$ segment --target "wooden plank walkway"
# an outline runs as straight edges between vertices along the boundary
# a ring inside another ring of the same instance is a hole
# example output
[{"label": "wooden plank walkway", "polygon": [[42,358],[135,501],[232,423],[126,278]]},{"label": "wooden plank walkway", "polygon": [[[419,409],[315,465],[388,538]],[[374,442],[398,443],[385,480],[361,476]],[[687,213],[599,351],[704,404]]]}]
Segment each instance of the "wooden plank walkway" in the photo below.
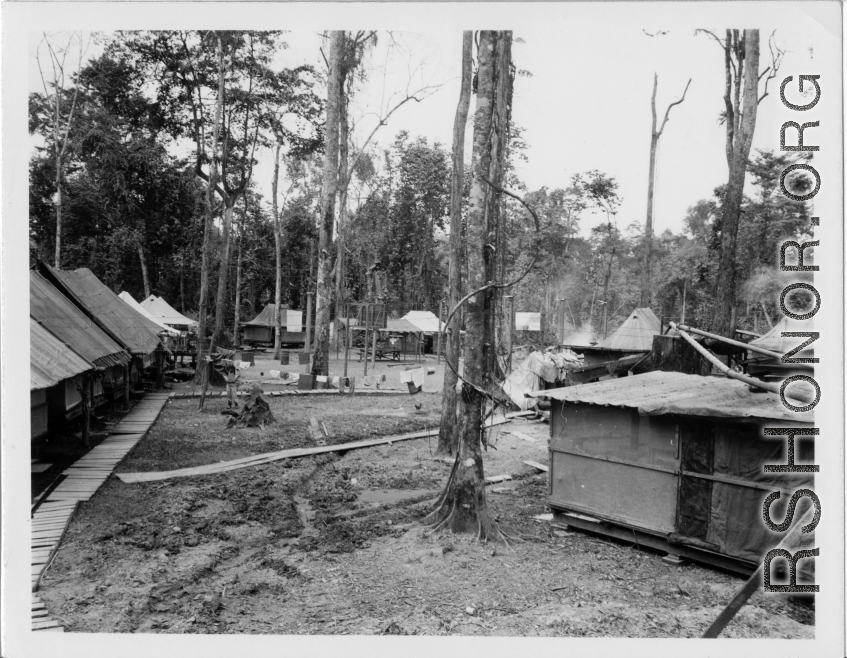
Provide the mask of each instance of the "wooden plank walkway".
[{"label": "wooden plank walkway", "polygon": [[168,393],[148,393],[113,429],[110,436],[63,472],[65,478],[45,499],[36,509],[31,518],[31,581],[33,594],[32,603],[32,629],[64,632],[61,624],[50,618],[43,602],[35,593],[46,570],[54,558],[72,517],[80,503],[89,500],[106,481],[114,469],[136,445],[155,421],[170,398]]},{"label": "wooden plank walkway", "polygon": [[[358,396],[363,395],[386,396],[398,395],[409,396],[408,391],[402,390],[366,389],[357,389],[354,393],[347,392],[342,393],[337,389],[325,389],[303,390],[296,389],[279,391],[264,391],[264,395],[268,397],[297,396],[351,395]],[[173,392],[169,396],[174,399],[182,399],[201,398],[201,392]],[[222,398],[226,396],[225,391],[208,391],[205,398]],[[240,398],[246,394],[240,391],[237,394]]]}]

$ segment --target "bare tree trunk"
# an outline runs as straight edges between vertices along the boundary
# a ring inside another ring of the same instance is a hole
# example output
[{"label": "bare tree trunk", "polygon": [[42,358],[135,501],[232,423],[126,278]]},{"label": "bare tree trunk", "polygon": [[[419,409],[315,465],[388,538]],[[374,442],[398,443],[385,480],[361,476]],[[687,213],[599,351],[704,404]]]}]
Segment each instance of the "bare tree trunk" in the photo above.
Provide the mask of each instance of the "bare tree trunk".
[{"label": "bare tree trunk", "polygon": [[318,277],[316,289],[316,309],[314,351],[311,375],[328,375],[329,355],[329,327],[333,293],[331,274],[333,262],[332,246],[335,198],[338,179],[339,120],[341,99],[343,91],[341,85],[341,69],[344,44],[344,31],[332,31],[330,41],[327,116],[325,132],[325,149],[318,257]]},{"label": "bare tree trunk", "polygon": [[[238,347],[239,343],[239,333],[241,317],[240,313],[241,305],[242,266],[242,251],[243,233],[239,229],[237,239],[238,244],[237,257],[234,307],[233,338],[233,345]],[[247,198],[245,194],[244,198],[245,216],[247,211]]]},{"label": "bare tree trunk", "polygon": [[764,302],[763,300],[760,300],[760,303],[764,317],[770,330],[774,329],[774,325],[770,317]]},{"label": "bare tree trunk", "polygon": [[235,199],[228,197],[225,202],[222,226],[222,240],[215,314],[215,325],[213,337],[214,344],[219,345],[226,343],[225,328],[225,321],[227,306],[227,286],[231,253],[231,242],[233,207]]},{"label": "bare tree trunk", "polygon": [[661,126],[657,128],[656,98],[658,81],[658,76],[654,72],[654,82],[651,103],[652,119],[648,185],[647,213],[643,241],[643,250],[641,262],[641,274],[640,307],[650,307],[652,301],[651,288],[652,247],[653,235],[653,213],[656,155],[659,140],[667,123],[671,109],[684,101],[691,80],[689,79],[681,99],[669,105],[667,109]]},{"label": "bare tree trunk", "polygon": [[54,261],[56,269],[61,269],[61,249],[62,227],[62,167],[61,158],[57,155],[56,160],[56,216],[55,251]]},{"label": "bare tree trunk", "polygon": [[[461,298],[462,240],[462,191],[464,175],[464,152],[465,130],[469,109],[471,90],[473,33],[467,30],[463,34],[462,61],[462,81],[459,101],[454,122],[453,137],[453,163],[451,186],[449,284],[449,309],[455,308]],[[446,328],[447,337],[446,362],[442,398],[442,411],[437,454],[455,454],[459,436],[459,423],[457,419],[457,398],[456,389],[458,378],[460,347],[460,315],[457,311]]]},{"label": "bare tree trunk", "polygon": [[184,280],[184,253],[181,253],[179,259],[179,274],[180,296],[180,301],[181,311],[184,315],[186,309],[185,308]]},{"label": "bare tree trunk", "polygon": [[136,244],[137,250],[139,256],[143,279],[144,293],[145,299],[151,295],[151,288],[149,280],[148,270],[145,255],[142,244],[139,240]]},{"label": "bare tree trunk", "polygon": [[281,286],[282,236],[281,219],[278,206],[278,187],[281,145],[278,141],[274,149],[274,170],[272,182],[272,204],[275,250],[275,287],[274,291],[275,315],[274,360],[280,360],[281,340]]},{"label": "bare tree trunk", "polygon": [[[448,529],[454,532],[473,533],[481,540],[507,541],[487,507],[484,486],[484,475],[481,449],[484,441],[483,415],[486,397],[477,389],[484,389],[490,382],[490,372],[486,369],[485,349],[485,296],[477,293],[468,300],[466,308],[466,340],[464,348],[464,378],[468,383],[463,384],[463,418],[457,456],[446,487],[435,508],[423,521],[437,530]],[[497,57],[499,39],[511,39],[511,32],[481,31],[479,43],[479,61],[473,147],[473,183],[471,188],[467,224],[468,287],[472,292],[486,284],[485,247],[488,241],[486,222],[487,205],[490,199],[489,186],[481,179],[490,175],[492,151],[492,124],[497,76],[509,71],[498,71],[503,61]]]},{"label": "bare tree trunk", "polygon": [[347,177],[348,159],[348,131],[347,98],[343,93],[339,103],[339,162],[338,219],[336,240],[335,289],[336,345],[337,350],[341,336],[339,319],[343,311],[340,307],[343,301],[344,273],[346,263],[345,250],[345,241],[347,218],[347,192],[349,181]]},{"label": "bare tree trunk", "polygon": [[[205,198],[206,214],[204,226],[204,234],[201,263],[201,277],[199,307],[197,353],[197,360],[198,367],[195,372],[194,381],[199,384],[203,375],[203,351],[207,328],[208,302],[210,285],[209,279],[211,240],[211,233],[214,220],[214,198],[218,177],[218,145],[220,134],[220,123],[224,98],[223,49],[222,42],[218,34],[218,74],[219,88],[216,102],[211,151],[211,159],[208,184],[206,190]],[[198,150],[202,143],[198,140]]]},{"label": "bare tree trunk", "polygon": [[[723,205],[723,216],[721,224],[721,244],[718,271],[714,299],[715,306],[711,329],[714,333],[731,337],[731,319],[736,297],[736,265],[737,237],[746,171],[757,115],[759,68],[759,30],[745,30],[743,37],[744,88],[742,110],[738,101],[740,77],[736,78],[735,93],[735,121],[730,113],[727,119],[728,138],[727,143],[727,153],[729,169],[729,177]],[[730,93],[730,57],[728,52],[726,57],[727,79],[726,99]]]}]

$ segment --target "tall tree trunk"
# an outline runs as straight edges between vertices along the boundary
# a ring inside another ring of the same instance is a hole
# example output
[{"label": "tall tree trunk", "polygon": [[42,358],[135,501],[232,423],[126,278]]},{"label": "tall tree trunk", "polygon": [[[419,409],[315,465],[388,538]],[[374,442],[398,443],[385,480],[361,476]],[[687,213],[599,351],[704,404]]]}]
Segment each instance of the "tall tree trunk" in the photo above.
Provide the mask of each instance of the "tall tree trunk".
[{"label": "tall tree trunk", "polygon": [[348,158],[348,135],[349,131],[346,95],[342,94],[339,105],[339,162],[338,219],[336,239],[335,290],[336,343],[339,344],[340,338],[340,324],[338,320],[344,311],[340,306],[344,300],[344,273],[346,261],[345,252],[345,241],[347,218],[347,191],[349,182],[347,178]]},{"label": "tall tree trunk", "polygon": [[281,340],[281,297],[282,275],[282,236],[281,219],[278,204],[278,183],[279,177],[281,144],[277,142],[274,149],[274,169],[272,181],[272,204],[275,250],[275,286],[274,291],[275,315],[274,360],[280,360]]},{"label": "tall tree trunk", "polygon": [[341,85],[341,69],[344,44],[344,31],[332,31],[330,41],[327,116],[325,132],[325,149],[321,211],[319,230],[318,269],[314,347],[311,375],[328,375],[329,355],[329,327],[333,293],[331,277],[333,261],[332,244],[335,200],[338,178],[339,123],[341,95],[343,91]]},{"label": "tall tree trunk", "polygon": [[653,228],[653,211],[656,156],[659,137],[657,130],[656,99],[658,75],[654,74],[654,82],[651,102],[652,120],[649,167],[648,172],[648,185],[647,210],[643,240],[640,285],[640,307],[645,308],[649,307],[651,303],[651,267]]},{"label": "tall tree trunk", "polygon": [[[476,294],[469,299],[466,306],[466,339],[464,350],[463,418],[457,455],[447,485],[434,510],[423,520],[436,530],[449,529],[455,532],[472,532],[481,540],[506,541],[488,508],[485,497],[483,464],[481,450],[484,439],[483,415],[486,397],[476,388],[486,388],[490,382],[490,373],[486,367],[485,348],[485,294]],[[503,62],[498,56],[498,40],[511,38],[510,32],[481,31],[478,58],[479,63],[473,146],[473,182],[471,188],[467,224],[468,288],[473,291],[486,284],[485,248],[488,241],[486,221],[491,189],[481,178],[490,176],[492,152],[492,121],[495,103],[495,89],[498,74],[508,74],[498,70]]]},{"label": "tall tree trunk", "polygon": [[61,269],[61,251],[62,229],[62,166],[61,158],[57,155],[56,160],[56,228],[55,237],[55,252],[54,263],[56,269]]},{"label": "tall tree trunk", "polygon": [[220,345],[226,342],[225,323],[227,304],[227,288],[229,269],[231,258],[231,243],[232,221],[235,199],[231,197],[226,197],[222,225],[222,238],[218,284],[215,313],[215,325],[213,339],[215,345]]},{"label": "tall tree trunk", "polygon": [[184,280],[184,252],[179,257],[179,276],[180,296],[180,300],[181,312],[184,314],[186,310],[185,307]]},{"label": "tall tree trunk", "polygon": [[136,242],[137,250],[139,256],[142,273],[145,299],[151,295],[151,289],[146,259],[143,247],[140,240]]},{"label": "tall tree trunk", "polygon": [[[243,230],[238,229],[237,242],[238,246],[237,251],[236,277],[235,288],[234,311],[233,332],[233,345],[236,346],[240,345],[239,339],[239,335],[241,316],[240,312],[241,306],[242,267],[242,254]],[[245,193],[244,200],[244,204],[245,218],[247,211],[247,197]]]},{"label": "tall tree trunk", "polygon": [[[757,115],[759,67],[759,30],[745,30],[743,38],[744,54],[743,58],[744,72],[743,111],[738,102],[740,78],[735,81],[735,116],[729,115],[727,119],[727,156],[729,168],[729,176],[723,206],[720,255],[714,299],[714,313],[710,329],[719,335],[732,337],[731,319],[736,297],[736,267],[737,237],[746,171]],[[727,71],[727,99],[730,93],[729,75]],[[725,67],[729,68],[731,63],[728,52]]]},{"label": "tall tree trunk", "polygon": [[[223,45],[219,34],[217,38],[218,50],[218,77],[219,87],[215,107],[215,117],[213,129],[209,178],[205,196],[206,217],[205,217],[201,264],[201,277],[199,307],[197,353],[197,367],[194,378],[195,383],[200,383],[205,369],[202,356],[207,329],[208,304],[209,292],[211,235],[214,219],[215,206],[214,202],[215,190],[218,180],[218,144],[220,136],[220,126],[224,97]],[[197,143],[197,148],[201,149],[201,143]]]},{"label": "tall tree trunk", "polygon": [[[463,34],[462,61],[462,78],[460,95],[454,122],[453,137],[453,163],[451,184],[449,284],[449,309],[455,308],[461,298],[462,242],[462,192],[464,176],[464,152],[465,130],[469,109],[471,89],[473,32],[466,30]],[[447,336],[446,360],[442,398],[442,411],[437,454],[455,454],[459,438],[459,423],[457,417],[457,398],[456,389],[458,378],[460,347],[460,313],[456,312],[445,329]]]}]

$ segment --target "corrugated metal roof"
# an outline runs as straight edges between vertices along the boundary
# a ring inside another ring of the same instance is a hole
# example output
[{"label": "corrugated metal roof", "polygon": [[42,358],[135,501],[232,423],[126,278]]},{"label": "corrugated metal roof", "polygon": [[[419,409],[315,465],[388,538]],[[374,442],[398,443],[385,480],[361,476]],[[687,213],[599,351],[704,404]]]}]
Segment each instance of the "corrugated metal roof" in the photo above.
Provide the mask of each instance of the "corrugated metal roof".
[{"label": "corrugated metal roof", "polygon": [[60,340],[69,346],[87,361],[99,367],[109,367],[128,363],[131,359],[130,355],[106,334],[73,303],[42,276],[38,272],[30,271],[30,315],[44,326]]},{"label": "corrugated metal roof", "polygon": [[156,350],[160,342],[158,335],[160,329],[156,324],[127,305],[88,269],[83,268],[72,271],[58,270],[47,265],[49,272],[56,277],[103,326],[134,354],[149,354]]},{"label": "corrugated metal roof", "polygon": [[614,351],[652,351],[653,336],[660,333],[660,321],[650,308],[636,308],[616,331],[598,344],[596,348]]},{"label": "corrugated metal roof", "polygon": [[530,394],[534,397],[609,406],[618,406],[638,409],[641,414],[652,415],[673,414],[730,418],[756,418],[813,423],[814,412],[796,413],[784,408],[777,394],[766,392],[754,392],[745,384],[737,380],[720,377],[705,377],[674,372],[655,372],[562,388],[545,390]]},{"label": "corrugated metal roof", "polygon": [[30,320],[30,389],[35,390],[49,387],[69,378],[92,369],[93,365],[86,361],[32,318]]}]

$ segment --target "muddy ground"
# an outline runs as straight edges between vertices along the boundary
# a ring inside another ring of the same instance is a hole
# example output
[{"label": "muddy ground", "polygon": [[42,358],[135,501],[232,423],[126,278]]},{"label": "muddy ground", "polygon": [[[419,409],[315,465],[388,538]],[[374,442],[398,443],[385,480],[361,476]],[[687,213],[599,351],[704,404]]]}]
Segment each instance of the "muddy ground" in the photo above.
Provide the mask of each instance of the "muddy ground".
[{"label": "muddy ground", "polygon": [[[561,531],[533,517],[546,513],[547,476],[522,462],[527,459],[547,464],[547,424],[517,420],[494,429],[486,458],[486,475],[510,474],[513,480],[488,486],[488,501],[504,531],[523,540],[508,549],[449,534],[428,535],[419,523],[446,482],[451,464],[433,458],[435,439],[418,439],[361,450],[281,461],[219,474],[128,485],[113,477],[77,514],[54,563],[42,579],[41,594],[53,616],[75,632],[494,635],[519,636],[699,637],[743,583],[742,578],[689,563],[681,567],[663,563],[660,554],[580,532]],[[397,434],[437,426],[440,395],[426,392],[413,397],[271,398],[277,422],[263,429],[225,430],[224,400],[210,399],[201,413],[195,400],[171,400],[148,435],[117,470],[124,472],[165,470],[223,461],[278,449],[315,445],[308,423],[313,415],[329,432],[317,442],[342,443],[377,435]],[[813,613],[789,600],[758,593],[723,633],[728,637],[814,637]],[[538,440],[528,441],[507,433],[511,428]]]}]

